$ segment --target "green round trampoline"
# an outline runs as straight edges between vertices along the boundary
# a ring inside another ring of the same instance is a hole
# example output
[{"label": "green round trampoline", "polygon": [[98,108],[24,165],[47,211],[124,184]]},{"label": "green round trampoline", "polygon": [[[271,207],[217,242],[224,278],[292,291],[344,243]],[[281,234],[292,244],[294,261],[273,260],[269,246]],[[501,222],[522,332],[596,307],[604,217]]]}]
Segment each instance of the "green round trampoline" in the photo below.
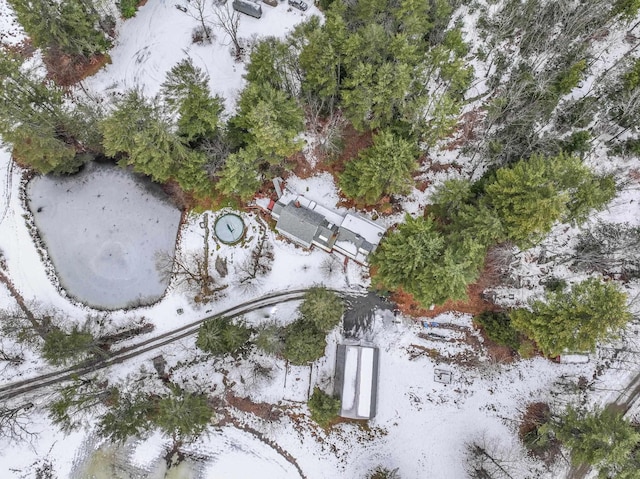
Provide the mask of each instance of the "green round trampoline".
[{"label": "green round trampoline", "polygon": [[244,237],[245,227],[243,220],[239,215],[232,213],[226,213],[219,217],[214,224],[214,232],[219,241],[225,244],[234,244],[238,242]]}]

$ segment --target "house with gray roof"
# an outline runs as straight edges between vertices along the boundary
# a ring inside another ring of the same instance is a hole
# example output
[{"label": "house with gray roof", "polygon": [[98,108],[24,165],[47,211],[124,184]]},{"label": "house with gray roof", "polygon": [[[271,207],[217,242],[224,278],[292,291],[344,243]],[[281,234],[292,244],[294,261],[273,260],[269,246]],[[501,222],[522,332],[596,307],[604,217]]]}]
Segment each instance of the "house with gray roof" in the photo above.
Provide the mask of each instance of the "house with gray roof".
[{"label": "house with gray roof", "polygon": [[272,216],[276,221],[276,230],[292,241],[306,248],[317,246],[328,252],[335,251],[362,264],[367,264],[367,256],[374,251],[380,242],[386,230],[385,228],[368,219],[353,213],[349,213],[343,216],[301,196],[297,196],[294,200],[284,203],[281,198],[270,207]]}]

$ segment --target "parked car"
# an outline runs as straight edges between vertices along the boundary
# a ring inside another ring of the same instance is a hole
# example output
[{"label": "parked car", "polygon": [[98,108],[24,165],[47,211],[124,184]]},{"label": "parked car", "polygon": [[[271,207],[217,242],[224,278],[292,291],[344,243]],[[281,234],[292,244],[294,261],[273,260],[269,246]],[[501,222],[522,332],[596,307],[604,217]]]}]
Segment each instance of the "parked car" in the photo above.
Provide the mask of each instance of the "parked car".
[{"label": "parked car", "polygon": [[306,11],[308,7],[307,3],[302,0],[288,0],[288,4],[291,6],[296,8],[302,11]]}]

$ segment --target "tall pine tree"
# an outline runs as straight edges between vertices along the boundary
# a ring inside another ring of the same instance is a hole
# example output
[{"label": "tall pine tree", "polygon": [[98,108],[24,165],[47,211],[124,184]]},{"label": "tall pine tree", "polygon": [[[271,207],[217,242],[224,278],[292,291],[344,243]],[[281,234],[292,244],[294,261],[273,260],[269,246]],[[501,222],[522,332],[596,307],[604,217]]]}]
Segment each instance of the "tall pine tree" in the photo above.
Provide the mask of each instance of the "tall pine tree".
[{"label": "tall pine tree", "polygon": [[577,157],[562,153],[549,159],[537,154],[525,160],[521,160],[511,166],[497,170],[493,179],[489,180],[485,188],[485,200],[487,205],[494,210],[504,226],[507,237],[515,242],[521,247],[526,247],[536,243],[550,231],[556,221],[583,221],[590,210],[601,208],[615,195],[615,184],[610,177],[598,177]]},{"label": "tall pine tree", "polygon": [[341,188],[346,195],[367,204],[375,204],[383,195],[400,194],[405,194],[409,192],[413,183],[412,174],[417,168],[417,150],[413,143],[395,135],[389,131],[382,131],[375,136],[371,147],[361,151],[357,159],[348,162],[339,182]]},{"label": "tall pine tree", "polygon": [[563,415],[549,425],[556,436],[571,452],[571,462],[576,465],[584,463],[596,467],[600,473],[598,477],[605,478],[633,478],[638,477],[638,454],[640,450],[640,431],[625,419],[621,413],[608,409],[586,412],[569,407]]},{"label": "tall pine tree", "polygon": [[3,141],[13,146],[13,156],[21,163],[32,168],[41,173],[71,173],[77,171],[84,161],[77,156],[77,151],[84,151],[82,137],[86,127],[74,114],[73,110],[65,102],[62,89],[41,77],[34,68],[26,68],[19,57],[9,53],[0,52],[0,135]]},{"label": "tall pine tree", "polygon": [[297,103],[284,92],[276,89],[267,83],[250,83],[243,91],[238,102],[238,113],[233,119],[234,126],[242,131],[241,136],[245,145],[249,146],[253,145],[265,160],[274,165],[282,164],[284,159],[300,150],[302,144],[294,138],[303,130],[303,112]]},{"label": "tall pine tree", "polygon": [[486,247],[472,238],[460,238],[453,236],[446,236],[437,230],[437,226],[431,217],[414,219],[407,215],[405,222],[398,227],[396,231],[386,237],[372,257],[371,262],[375,269],[375,280],[385,287],[392,290],[401,289],[413,295],[415,299],[425,307],[435,304],[441,304],[450,299],[464,299],[467,295],[467,286],[477,279],[484,257]]},{"label": "tall pine tree", "polygon": [[209,77],[203,70],[195,66],[192,60],[188,58],[178,63],[168,72],[166,80],[162,85],[162,96],[172,113],[178,116],[177,123],[178,129],[177,133],[189,144],[193,146],[200,146],[205,140],[214,138],[219,132],[221,117],[223,110],[223,100],[218,96],[212,96],[208,85]]},{"label": "tall pine tree", "polygon": [[107,51],[110,43],[105,33],[101,28],[101,19],[91,0],[62,0],[58,1],[44,0],[8,0],[16,13],[18,20],[32,40],[34,45],[45,50],[55,50],[68,55],[87,58]]},{"label": "tall pine tree", "polygon": [[100,126],[104,139],[104,148],[107,155],[119,159],[120,163],[132,166],[135,171],[148,175],[155,181],[164,182],[174,178],[184,190],[204,195],[210,191],[211,185],[205,170],[206,159],[203,153],[190,149],[176,133],[172,122],[163,105],[156,99],[147,99],[139,92],[134,90],[129,92],[122,98],[117,101],[111,114],[101,122]]},{"label": "tall pine tree", "polygon": [[573,286],[570,292],[548,292],[544,301],[535,301],[531,303],[531,310],[519,309],[512,311],[510,315],[513,327],[520,331],[536,342],[540,350],[547,356],[556,356],[566,352],[588,352],[593,350],[599,341],[604,341],[616,336],[631,318],[626,302],[627,296],[612,283],[604,283],[594,277]]}]

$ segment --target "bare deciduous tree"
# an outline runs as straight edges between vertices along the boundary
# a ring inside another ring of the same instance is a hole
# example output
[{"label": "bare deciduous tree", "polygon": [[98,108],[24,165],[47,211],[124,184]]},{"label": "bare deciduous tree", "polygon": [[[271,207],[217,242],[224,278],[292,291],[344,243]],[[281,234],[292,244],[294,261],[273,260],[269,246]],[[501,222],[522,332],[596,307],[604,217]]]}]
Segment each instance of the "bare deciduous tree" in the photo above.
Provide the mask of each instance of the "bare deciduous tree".
[{"label": "bare deciduous tree", "polygon": [[199,26],[194,33],[194,42],[196,38],[201,38],[203,42],[211,43],[213,36],[212,36],[208,10],[209,4],[211,0],[188,0],[188,5],[186,13],[200,23]]},{"label": "bare deciduous tree", "polygon": [[0,406],[0,437],[12,442],[18,442],[29,441],[38,435],[29,429],[29,425],[32,424],[32,420],[29,416],[30,412],[33,407],[33,403],[29,402],[16,405],[8,406],[6,405]]},{"label": "bare deciduous tree", "polygon": [[238,31],[240,20],[240,13],[233,8],[228,1],[225,2],[217,4],[214,9],[215,25],[223,30],[233,46],[233,54],[236,59],[240,59],[243,49],[238,36]]},{"label": "bare deciduous tree", "polygon": [[478,439],[467,442],[465,446],[466,452],[466,467],[469,477],[476,479],[515,479],[514,471],[512,471],[513,461],[506,451],[502,451],[497,440],[487,438],[486,434],[482,434]]},{"label": "bare deciduous tree", "polygon": [[226,286],[220,286],[212,276],[209,271],[209,265],[202,251],[190,253],[184,253],[174,256],[164,253],[156,256],[156,266],[163,278],[173,280],[176,287],[184,286],[191,291],[195,291],[194,301],[198,302],[204,302],[209,300],[214,297],[216,293],[224,289]]},{"label": "bare deciduous tree", "polygon": [[242,283],[251,282],[256,279],[258,275],[264,275],[270,271],[274,258],[272,244],[266,240],[267,238],[265,233],[260,240],[254,249],[250,253],[249,257],[244,262],[239,265],[238,269],[241,274],[241,278],[238,282]]},{"label": "bare deciduous tree", "polygon": [[320,266],[322,273],[326,278],[330,278],[334,276],[338,272],[339,272],[342,266],[339,260],[333,255],[328,255],[322,262]]}]

